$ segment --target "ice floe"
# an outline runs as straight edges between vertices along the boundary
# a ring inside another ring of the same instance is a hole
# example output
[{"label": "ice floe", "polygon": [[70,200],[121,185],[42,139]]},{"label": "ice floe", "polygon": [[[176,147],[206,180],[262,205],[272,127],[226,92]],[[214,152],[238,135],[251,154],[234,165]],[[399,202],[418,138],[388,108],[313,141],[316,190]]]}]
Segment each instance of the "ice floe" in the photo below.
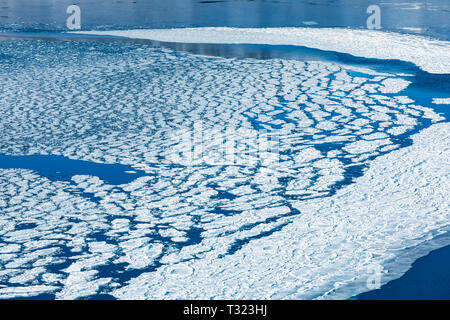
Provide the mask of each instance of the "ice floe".
[{"label": "ice floe", "polygon": [[434,104],[450,104],[450,98],[434,98],[433,101]]}]

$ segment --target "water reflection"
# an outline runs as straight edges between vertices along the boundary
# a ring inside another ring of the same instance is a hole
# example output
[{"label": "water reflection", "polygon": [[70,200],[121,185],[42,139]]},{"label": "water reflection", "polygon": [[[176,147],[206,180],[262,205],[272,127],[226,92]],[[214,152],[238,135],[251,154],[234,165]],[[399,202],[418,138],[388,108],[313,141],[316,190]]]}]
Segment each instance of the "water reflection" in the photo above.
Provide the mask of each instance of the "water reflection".
[{"label": "water reflection", "polygon": [[[342,27],[365,28],[367,18],[366,9],[374,0],[290,0],[278,1],[256,0],[252,1],[246,0],[203,1],[197,0],[80,0],[75,3],[82,8],[82,29],[156,28],[215,26],[256,27],[307,26],[320,27]],[[382,28],[389,30],[425,34],[442,39],[450,39],[450,3],[446,0],[433,0],[422,3],[415,0],[403,0],[400,4],[394,1],[380,3],[382,14]],[[0,28],[6,29],[59,30],[65,29],[66,13],[67,6],[75,2],[72,0],[0,0]]]}]

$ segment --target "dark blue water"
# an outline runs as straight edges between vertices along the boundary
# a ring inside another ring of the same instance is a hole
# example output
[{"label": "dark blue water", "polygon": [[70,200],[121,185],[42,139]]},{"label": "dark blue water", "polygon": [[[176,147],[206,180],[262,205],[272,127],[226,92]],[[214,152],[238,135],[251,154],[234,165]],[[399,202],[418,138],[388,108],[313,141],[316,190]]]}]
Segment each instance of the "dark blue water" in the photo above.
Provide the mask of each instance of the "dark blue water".
[{"label": "dark blue water", "polygon": [[[446,0],[431,0],[417,4],[418,0],[387,1],[379,2],[371,0],[291,0],[277,1],[255,0],[233,0],[213,1],[191,0],[123,0],[119,1],[103,0],[80,0],[75,3],[80,6],[82,15],[81,23],[83,29],[169,28],[178,27],[226,26],[235,27],[339,27],[365,28],[368,15],[365,11],[369,5],[376,4],[381,8],[381,27],[386,30],[427,35],[444,40],[450,39],[450,2]],[[71,0],[0,0],[0,29],[13,30],[64,30],[66,26],[66,8],[75,2]]]},{"label": "dark blue water", "polygon": [[71,178],[76,175],[87,175],[96,176],[108,184],[114,185],[127,184],[138,178],[146,175],[145,171],[137,170],[130,166],[118,164],[107,164],[71,159],[62,156],[50,155],[32,155],[26,156],[4,155],[0,155],[0,169],[27,169],[32,170],[41,176],[45,177],[52,181],[71,181]]},{"label": "dark blue water", "polygon": [[391,281],[384,285],[379,289],[360,294],[354,298],[360,300],[411,300],[415,299],[434,300],[450,299],[450,246],[447,246],[433,251],[415,261],[410,269],[403,276],[398,279]]}]

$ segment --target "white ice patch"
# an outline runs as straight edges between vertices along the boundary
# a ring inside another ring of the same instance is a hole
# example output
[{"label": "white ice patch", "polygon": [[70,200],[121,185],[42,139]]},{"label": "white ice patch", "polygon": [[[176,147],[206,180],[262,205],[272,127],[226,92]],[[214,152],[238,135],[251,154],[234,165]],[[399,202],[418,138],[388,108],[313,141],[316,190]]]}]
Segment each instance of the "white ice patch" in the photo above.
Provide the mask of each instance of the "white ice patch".
[{"label": "white ice patch", "polygon": [[423,32],[424,30],[425,29],[418,27],[420,28],[414,27],[401,27],[400,29],[412,32],[419,33]]},{"label": "white ice patch", "polygon": [[160,29],[123,30],[111,31],[78,31],[74,33],[117,36],[140,39],[148,39],[167,42],[194,43],[216,43],[249,44],[291,45],[304,46],[324,50],[341,52],[369,58],[386,59],[396,59],[411,62],[430,73],[450,73],[450,42],[432,39],[426,37],[371,30],[358,30],[334,28],[239,28],[217,27],[207,27],[205,28]]},{"label": "white ice patch", "polygon": [[450,98],[433,98],[433,104],[449,104],[450,106]]},{"label": "white ice patch", "polygon": [[407,88],[411,82],[400,78],[389,78],[382,81],[383,88],[379,88],[381,92],[386,93],[397,93]]},{"label": "white ice patch", "polygon": [[0,299],[9,299],[17,297],[21,297],[23,298],[31,296],[35,296],[40,294],[47,293],[54,291],[58,287],[52,286],[39,285],[35,285],[33,286],[20,286],[8,287],[0,288]]}]

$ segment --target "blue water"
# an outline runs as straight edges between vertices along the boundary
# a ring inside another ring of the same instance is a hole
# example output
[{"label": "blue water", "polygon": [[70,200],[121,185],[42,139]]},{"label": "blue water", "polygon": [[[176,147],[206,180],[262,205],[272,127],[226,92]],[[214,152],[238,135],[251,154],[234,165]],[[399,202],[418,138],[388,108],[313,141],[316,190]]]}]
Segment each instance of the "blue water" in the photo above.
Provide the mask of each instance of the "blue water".
[{"label": "blue water", "polygon": [[33,171],[42,176],[47,178],[52,181],[71,181],[71,178],[76,175],[88,175],[98,177],[105,182],[112,185],[127,184],[138,178],[146,175],[145,171],[137,170],[130,166],[118,164],[108,164],[77,160],[70,159],[62,156],[48,155],[32,155],[26,156],[4,155],[0,155],[0,169],[28,169]]},{"label": "blue water", "polygon": [[391,281],[384,285],[379,289],[360,294],[354,299],[363,300],[412,300],[416,299],[429,300],[433,300],[450,299],[450,245],[431,252],[427,255],[416,260],[410,269],[403,276],[398,279]]},{"label": "blue water", "polygon": [[[450,39],[450,2],[446,0],[431,0],[420,2],[416,0],[388,1],[379,2],[371,0],[286,0],[282,1],[246,0],[203,1],[199,0],[127,0],[116,1],[103,0],[80,0],[75,3],[82,9],[82,29],[93,29],[162,28],[216,26],[245,27],[293,27],[297,26],[320,27],[340,27],[365,28],[368,15],[365,11],[369,5],[376,4],[381,7],[381,25],[384,30],[422,34],[445,40]],[[0,0],[0,29],[17,30],[65,30],[67,17],[66,8],[73,3],[73,0]],[[403,28],[419,28],[413,31]]]}]

